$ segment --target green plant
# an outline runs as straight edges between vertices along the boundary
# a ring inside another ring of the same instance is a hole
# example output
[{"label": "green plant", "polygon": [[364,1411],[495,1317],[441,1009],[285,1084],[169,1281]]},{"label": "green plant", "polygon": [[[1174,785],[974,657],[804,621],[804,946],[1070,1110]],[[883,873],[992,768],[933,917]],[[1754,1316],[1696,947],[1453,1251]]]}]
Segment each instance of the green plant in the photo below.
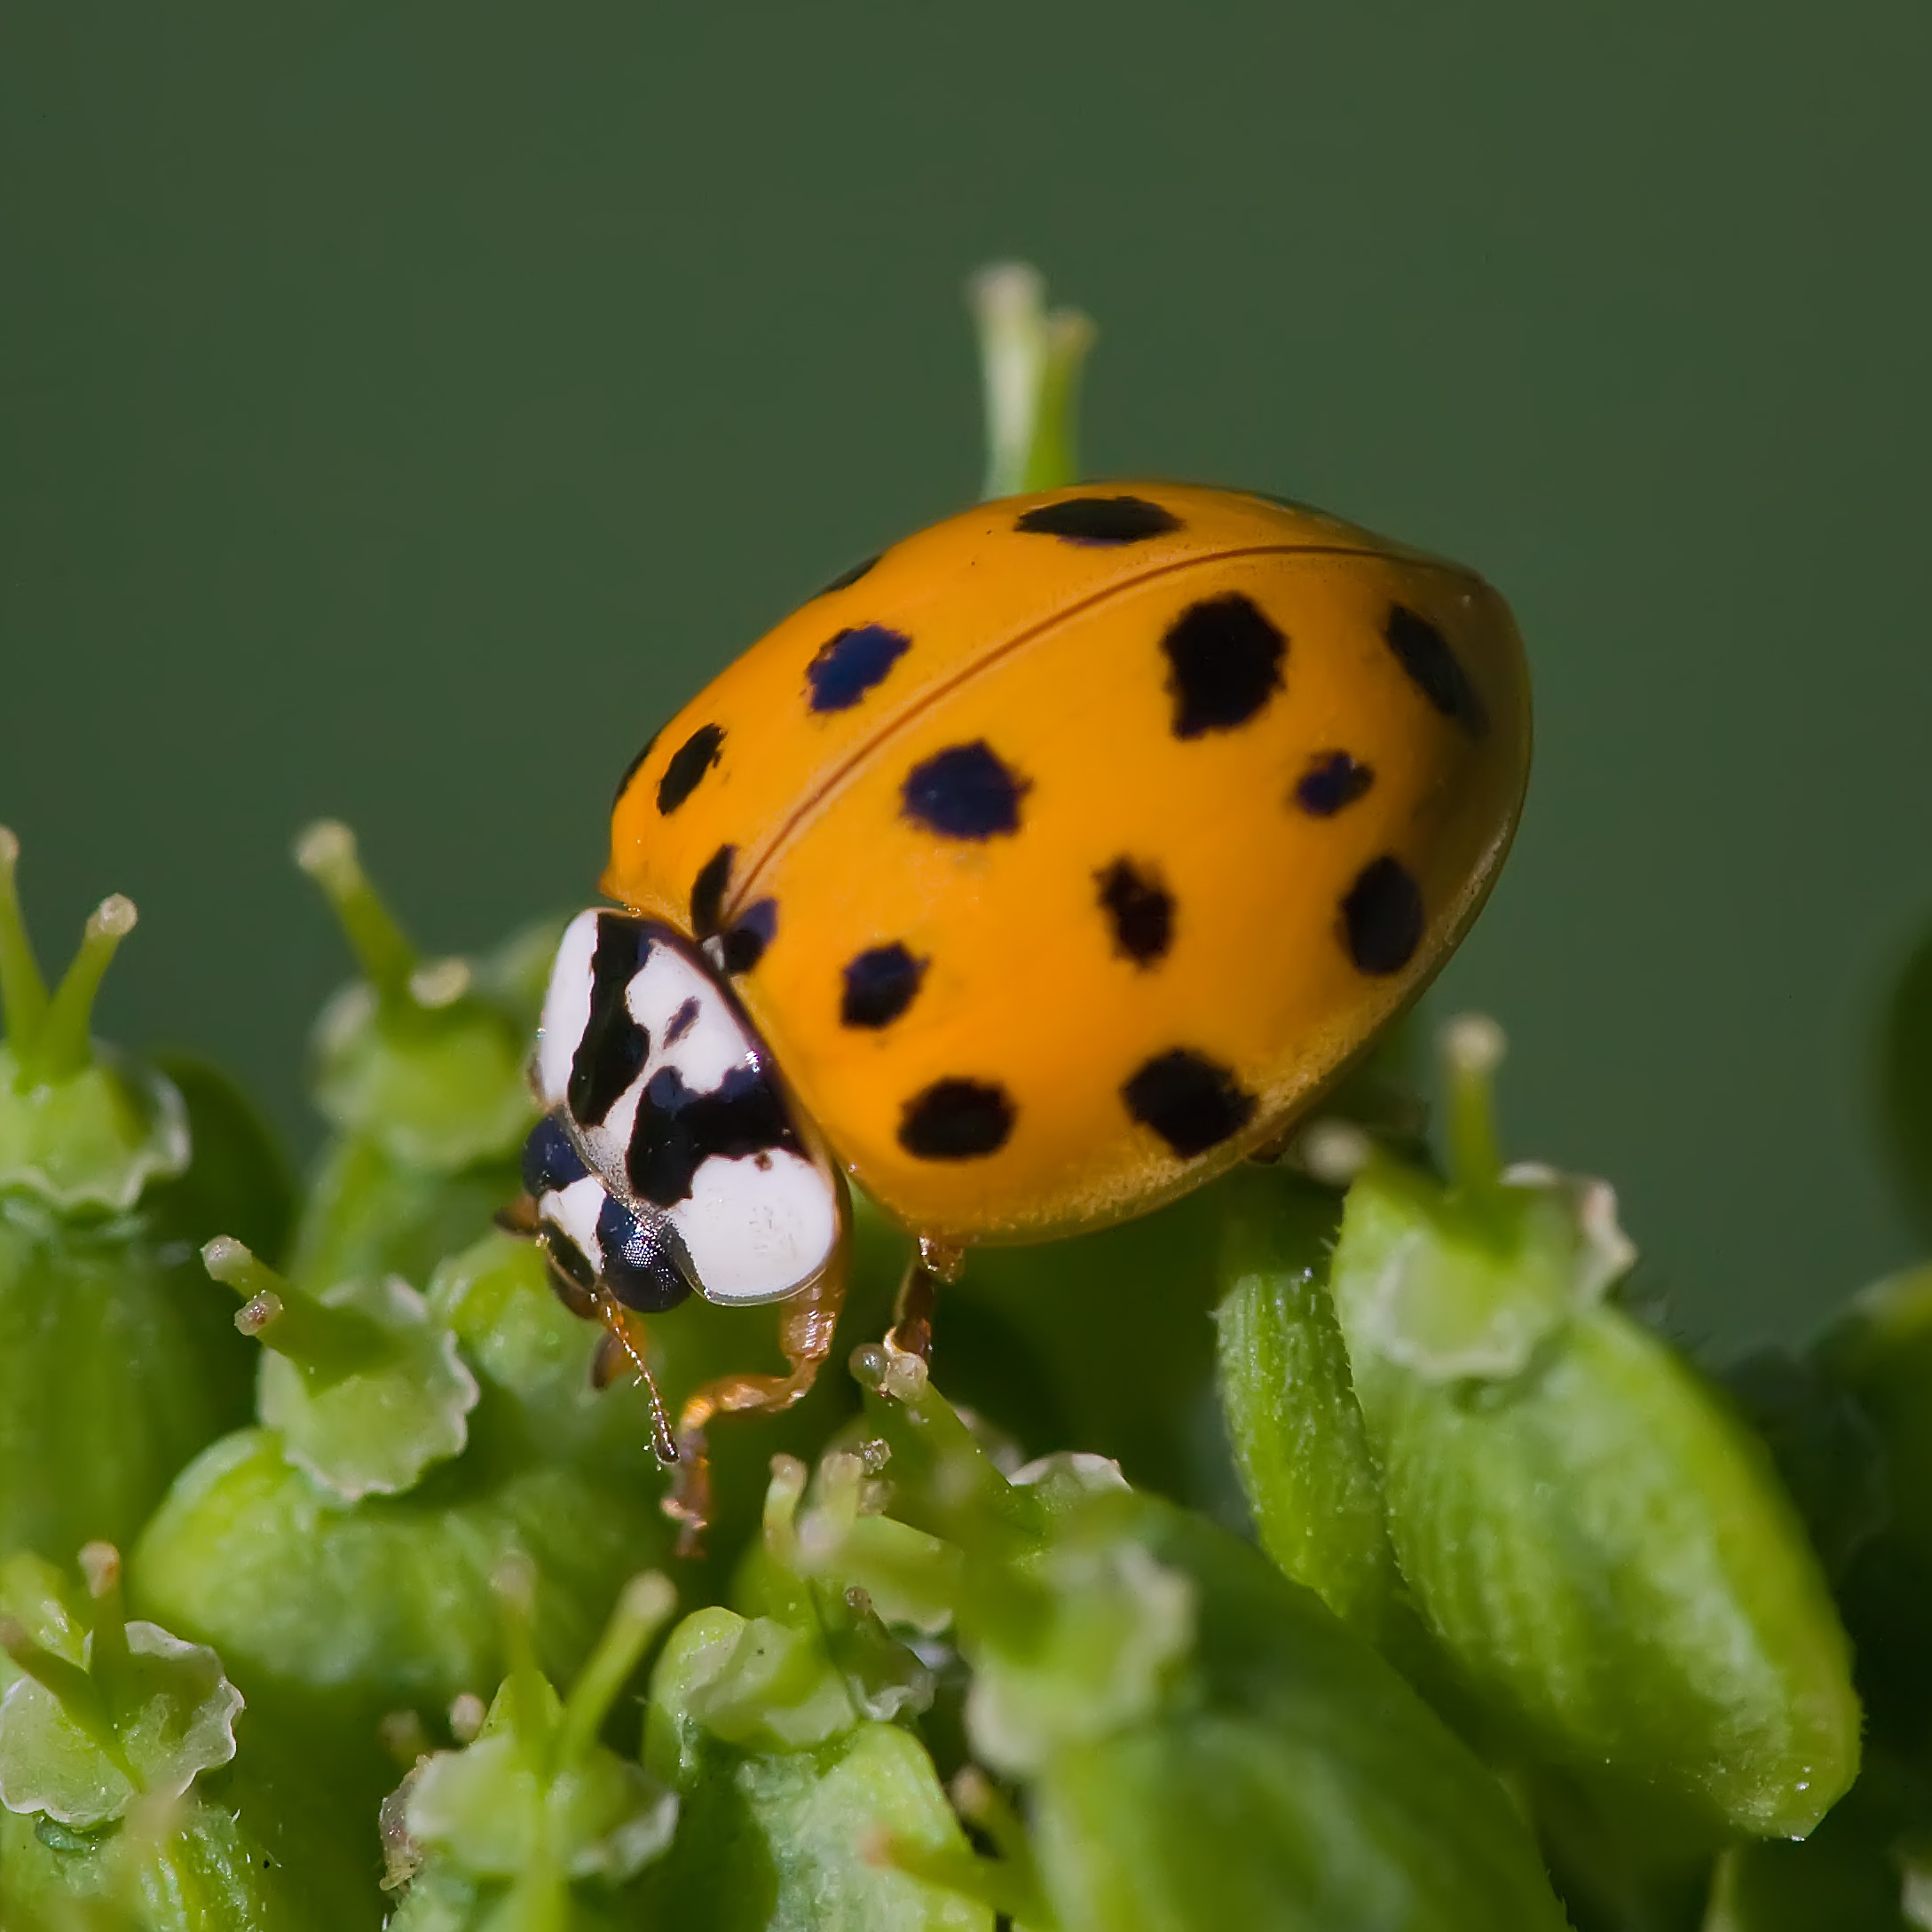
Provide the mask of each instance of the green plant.
[{"label": "green plant", "polygon": [[[1443,1029],[1439,1152],[1392,1053],[1355,1076],[1284,1148],[1132,1226],[1039,1250],[985,1252],[942,1305],[934,1371],[876,1345],[907,1243],[861,1201],[846,1357],[797,1411],[720,1427],[716,1525],[705,1562],[674,1557],[641,1393],[590,1386],[596,1334],[557,1304],[533,1246],[495,1227],[532,1110],[522,1069],[555,927],[532,928],[480,962],[422,961],[369,882],[346,831],[321,825],[297,849],[340,914],[360,971],[318,1026],[315,1092],[333,1136],[300,1196],[247,1101],[197,1062],[145,1068],[89,1039],[91,994],[133,908],[107,900],[54,993],[40,979],[14,891],[15,841],[0,848],[0,1923],[46,1928],[809,1928],[1121,1932],[1203,1927],[1723,1932],[1931,1924],[1932,1272],[1868,1289],[1806,1354],[1762,1353],[1713,1375],[1621,1298],[1633,1252],[1605,1183],[1502,1161],[1493,1092],[1502,1034],[1468,1018]],[[1038,278],[1010,268],[975,279],[986,361],[991,490],[1067,476],[1085,319],[1043,314]],[[1932,1138],[1932,985],[1920,956],[1893,1003],[1884,1112],[1913,1199]],[[742,1357],[745,1318],[692,1304],[653,1326],[667,1384],[689,1387]]]}]

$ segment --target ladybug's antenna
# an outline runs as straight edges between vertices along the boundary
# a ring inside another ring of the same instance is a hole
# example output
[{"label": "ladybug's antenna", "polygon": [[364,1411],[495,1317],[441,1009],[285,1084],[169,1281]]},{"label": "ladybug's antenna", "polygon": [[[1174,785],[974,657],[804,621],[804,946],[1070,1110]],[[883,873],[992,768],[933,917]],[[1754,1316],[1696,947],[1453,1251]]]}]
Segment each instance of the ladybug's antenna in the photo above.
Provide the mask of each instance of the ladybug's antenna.
[{"label": "ladybug's antenna", "polygon": [[645,1356],[642,1328],[623,1306],[607,1295],[598,1296],[595,1313],[606,1330],[594,1368],[594,1379],[601,1389],[615,1378],[619,1353],[625,1359],[645,1392],[650,1407],[652,1446],[659,1463],[670,1465],[679,1462],[679,1451],[665,1408]]}]

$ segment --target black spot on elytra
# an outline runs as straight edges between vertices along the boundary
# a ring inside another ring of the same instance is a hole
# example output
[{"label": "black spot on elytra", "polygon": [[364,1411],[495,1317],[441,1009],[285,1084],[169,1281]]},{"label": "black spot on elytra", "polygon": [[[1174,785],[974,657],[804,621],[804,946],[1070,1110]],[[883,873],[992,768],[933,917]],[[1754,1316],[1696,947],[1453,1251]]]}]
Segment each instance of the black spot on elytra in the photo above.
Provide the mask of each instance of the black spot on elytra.
[{"label": "black spot on elytra", "polygon": [[1489,722],[1486,708],[1447,641],[1435,624],[1400,603],[1392,604],[1384,627],[1384,639],[1409,677],[1439,714],[1461,724],[1471,736],[1481,737],[1487,732]]},{"label": "black spot on elytra", "polygon": [[728,843],[721,847],[702,867],[693,882],[690,896],[690,918],[693,934],[700,940],[712,936],[718,929],[737,848]]},{"label": "black spot on elytra", "polygon": [[547,1114],[539,1120],[527,1137],[522,1155],[522,1179],[526,1192],[533,1198],[567,1187],[587,1175],[587,1169],[563,1123],[553,1114]]},{"label": "black spot on elytra", "polygon": [[767,897],[751,904],[724,936],[722,943],[722,967],[729,975],[749,973],[758,963],[775,934],[777,920],[777,900]]},{"label": "black spot on elytra", "polygon": [[651,945],[638,921],[606,912],[597,918],[588,1016],[573,1053],[565,1098],[572,1116],[581,1126],[601,1125],[610,1109],[641,1071],[650,1053],[650,1036],[630,1013],[625,996]]},{"label": "black spot on elytra", "polygon": [[1115,546],[1140,541],[1180,529],[1180,520],[1160,504],[1124,494],[1113,497],[1077,497],[1036,508],[1018,517],[1014,529],[1024,533],[1049,535],[1082,545]]},{"label": "black spot on elytra", "polygon": [[1253,1118],[1256,1098],[1241,1087],[1230,1069],[1190,1049],[1176,1048],[1148,1060],[1121,1089],[1129,1112],[1136,1121],[1152,1129],[1179,1157],[1188,1158],[1203,1154],[1241,1131]]},{"label": "black spot on elytra", "polygon": [[1170,627],[1161,643],[1170,666],[1165,686],[1173,701],[1172,732],[1182,740],[1241,727],[1257,715],[1281,685],[1288,640],[1246,595],[1231,592],[1189,606]]},{"label": "black spot on elytra", "polygon": [[982,1157],[997,1152],[1009,1138],[1015,1118],[1014,1104],[999,1085],[957,1076],[940,1079],[905,1103],[897,1136],[901,1147],[918,1158],[931,1160],[959,1160]]},{"label": "black spot on elytra", "polygon": [[662,1037],[662,1045],[667,1049],[682,1039],[689,1032],[699,1016],[700,1008],[698,998],[694,996],[685,999],[674,1012]]},{"label": "black spot on elytra", "polygon": [[915,957],[903,943],[895,942],[869,949],[855,957],[844,966],[840,1018],[843,1026],[857,1029],[882,1029],[902,1015],[916,996],[929,961]]},{"label": "black spot on elytra", "polygon": [[685,801],[706,774],[719,760],[725,732],[722,727],[710,722],[696,729],[672,756],[659,781],[656,800],[660,815],[669,816]]},{"label": "black spot on elytra", "polygon": [[1394,857],[1384,856],[1374,860],[1360,871],[1341,904],[1341,934],[1352,960],[1362,973],[1373,975],[1393,974],[1407,966],[1419,946],[1425,925],[1422,893],[1408,871]]},{"label": "black spot on elytra", "polygon": [[806,669],[810,710],[820,714],[850,708],[883,681],[899,658],[911,647],[910,636],[877,623],[841,630],[818,650]]},{"label": "black spot on elytra", "polygon": [[880,560],[883,552],[855,564],[832,580],[815,594],[815,597],[821,597],[852,586],[871,572]]},{"label": "black spot on elytra", "polygon": [[596,1229],[603,1283],[620,1303],[643,1313],[658,1313],[678,1305],[692,1292],[689,1282],[640,1218],[607,1193],[597,1215]]},{"label": "black spot on elytra", "polygon": [[623,798],[638,771],[650,756],[661,733],[654,732],[625,768],[613,794],[613,808]]},{"label": "black spot on elytra", "polygon": [[1155,965],[1168,952],[1172,940],[1174,902],[1152,870],[1140,868],[1130,858],[1123,856],[1095,874],[1099,902],[1109,921],[1116,951],[1143,968]]},{"label": "black spot on elytra", "polygon": [[915,767],[903,784],[903,810],[909,819],[946,837],[975,840],[1017,832],[1020,821],[1020,800],[1029,784],[1006,765],[982,739],[942,750]]},{"label": "black spot on elytra", "polygon": [[714,1089],[700,1092],[689,1087],[675,1067],[660,1068],[645,1085],[627,1153],[627,1171],[634,1195],[665,1209],[690,1197],[696,1170],[709,1157],[737,1159],[776,1147],[799,1152],[798,1137],[777,1092],[760,1067],[742,1064],[732,1068]]},{"label": "black spot on elytra", "polygon": [[1374,774],[1369,767],[1356,761],[1348,753],[1338,750],[1316,753],[1295,787],[1294,800],[1303,811],[1318,817],[1331,817],[1364,796],[1372,785]]}]

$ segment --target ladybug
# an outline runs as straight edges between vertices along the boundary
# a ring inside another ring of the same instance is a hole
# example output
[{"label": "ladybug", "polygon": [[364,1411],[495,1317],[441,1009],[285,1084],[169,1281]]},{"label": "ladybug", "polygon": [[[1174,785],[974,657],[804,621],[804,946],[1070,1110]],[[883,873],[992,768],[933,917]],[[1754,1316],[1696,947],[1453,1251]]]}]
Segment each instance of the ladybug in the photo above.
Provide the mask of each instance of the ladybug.
[{"label": "ladybug", "polygon": [[1423,990],[1480,908],[1509,847],[1526,783],[1531,735],[1526,666],[1508,607],[1479,576],[1296,503],[1223,489],[1130,482],[990,501],[912,536],[835,580],[726,669],[636,755],[618,789],[604,889],[621,909],[583,912],[564,936],[543,1014],[534,1076],[545,1111],[525,1154],[532,1215],[562,1293],[643,1370],[636,1320],[696,1293],[718,1303],[785,1302],[788,1376],[734,1376],[692,1397],[674,1438],[658,1412],[659,1454],[691,1465],[671,1512],[702,1516],[701,1429],[719,1409],[780,1407],[803,1392],[829,1347],[848,1245],[848,1177],[921,1241],[893,1341],[923,1355],[931,1289],[974,1244],[1039,1242],[1146,1213],[1274,1140]]}]

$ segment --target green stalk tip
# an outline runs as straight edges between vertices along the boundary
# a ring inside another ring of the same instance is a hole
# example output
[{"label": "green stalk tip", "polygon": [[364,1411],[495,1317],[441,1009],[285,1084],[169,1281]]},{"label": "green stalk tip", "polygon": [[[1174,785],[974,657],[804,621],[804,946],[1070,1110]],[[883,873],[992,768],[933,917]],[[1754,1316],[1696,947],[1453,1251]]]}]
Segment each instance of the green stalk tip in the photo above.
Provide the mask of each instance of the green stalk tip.
[{"label": "green stalk tip", "polygon": [[91,1024],[94,1002],[106,966],[138,918],[133,902],[116,893],[105,899],[85,923],[80,948],[51,997],[31,1038],[16,1042],[22,1071],[33,1083],[54,1083],[71,1078],[86,1069],[92,1058]]},{"label": "green stalk tip", "polygon": [[1077,408],[1083,365],[1098,333],[1092,319],[1076,309],[1056,309],[1045,317],[1043,356],[1032,438],[1022,486],[1029,491],[1061,487],[1078,480]]},{"label": "green stalk tip", "polygon": [[506,1668],[506,1683],[511,1726],[521,1755],[534,1774],[547,1780],[555,1760],[546,1701],[546,1682],[537,1660],[534,1640],[536,1573],[528,1557],[517,1555],[506,1557],[491,1574],[490,1587],[497,1605]]},{"label": "green stalk tip", "polygon": [[284,1279],[235,1238],[221,1235],[208,1242],[201,1250],[205,1269],[212,1279],[231,1288],[244,1302],[234,1321],[239,1330],[303,1368],[333,1378],[349,1375],[380,1360],[390,1352],[391,1342],[376,1322],[355,1310],[331,1306]]},{"label": "green stalk tip", "polygon": [[1494,1076],[1507,1051],[1507,1039],[1499,1023],[1484,1014],[1463,1014],[1448,1021],[1439,1031],[1439,1044],[1447,1089],[1447,1162],[1453,1182],[1473,1197],[1492,1193],[1500,1185],[1502,1164],[1494,1111]]},{"label": "green stalk tip", "polygon": [[361,865],[354,833],[342,822],[327,818],[311,824],[296,840],[293,854],[297,865],[317,881],[332,905],[364,973],[385,1003],[406,998],[418,964],[414,948],[369,880]]},{"label": "green stalk tip", "polygon": [[126,1682],[129,1654],[122,1589],[122,1557],[114,1544],[97,1540],[83,1545],[77,1558],[93,1608],[89,1672],[111,1707],[114,1701],[114,1686]]},{"label": "green stalk tip", "polygon": [[966,299],[973,312],[980,344],[988,461],[982,493],[988,499],[1071,484],[1079,474],[1075,430],[1080,373],[1096,332],[1090,317],[1072,309],[1045,310],[1045,280],[1038,270],[1024,263],[999,263],[982,267],[966,283]]},{"label": "green stalk tip", "polygon": [[555,1760],[561,1766],[581,1761],[595,1744],[601,1726],[652,1637],[675,1610],[677,1598],[674,1585],[659,1573],[646,1573],[632,1578],[623,1589],[607,1626],[565,1700]]},{"label": "green stalk tip", "polygon": [[19,837],[9,828],[0,824],[0,1019],[18,1053],[24,1053],[40,1029],[48,1006],[48,992],[33,950],[18,895],[16,874],[20,852]]}]

